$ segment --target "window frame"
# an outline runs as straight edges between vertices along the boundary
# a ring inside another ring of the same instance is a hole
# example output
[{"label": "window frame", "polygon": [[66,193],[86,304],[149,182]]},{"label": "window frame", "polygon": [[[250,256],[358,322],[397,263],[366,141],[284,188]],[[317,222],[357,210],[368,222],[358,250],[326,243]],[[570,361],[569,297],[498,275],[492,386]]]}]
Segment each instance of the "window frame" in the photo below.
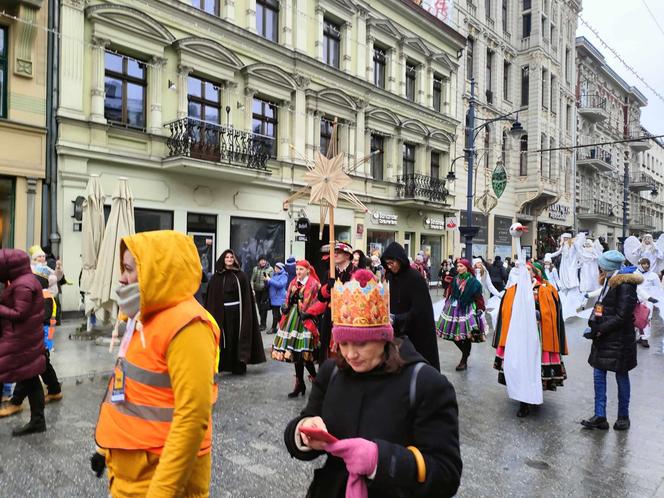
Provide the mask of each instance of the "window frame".
[{"label": "window frame", "polygon": [[494,58],[495,52],[487,48],[486,56],[485,75],[485,79],[486,97],[487,103],[492,104],[494,103],[493,86],[493,68]]},{"label": "window frame", "polygon": [[473,79],[474,75],[474,44],[475,40],[471,37],[467,37],[466,54],[466,79]]},{"label": "window frame", "polygon": [[220,16],[220,0],[212,0],[214,3],[214,12],[210,12],[206,10],[204,6],[207,0],[191,0],[191,5],[195,8],[203,12],[207,13],[211,15]]},{"label": "window frame", "polygon": [[[332,139],[334,120],[323,116],[320,121],[320,127],[319,131],[320,135],[319,151],[325,157]],[[339,134],[337,129],[336,141],[337,151],[339,150]],[[323,150],[323,139],[325,139],[326,146]],[[327,123],[325,127],[325,134],[324,131],[324,124]],[[329,133],[326,132],[329,127]],[[336,124],[339,126],[339,123]]]},{"label": "window frame", "polygon": [[[193,102],[201,105],[201,116],[205,118],[205,107],[215,107],[218,111],[218,122],[213,124],[221,125],[222,113],[222,94],[220,86],[215,82],[201,78],[195,75],[189,75],[187,81],[187,109],[188,117],[193,117],[189,115],[189,103]],[[217,88],[218,100],[219,101],[215,102],[206,98],[206,84],[210,84]],[[190,84],[192,79],[197,80],[201,86],[201,97],[191,94],[191,89]],[[201,121],[211,123],[207,119],[199,118]]]},{"label": "window frame", "polygon": [[[408,142],[404,142],[402,149],[402,168],[403,176],[415,174],[416,156],[416,145]],[[412,159],[410,154],[407,152],[412,151]],[[407,169],[407,165],[410,167]]]},{"label": "window frame", "polygon": [[[106,115],[106,95],[104,95],[104,116],[109,124],[122,126],[145,131],[147,127],[147,63],[144,62],[127,55],[106,50],[105,54],[121,57],[122,63],[122,73],[110,70],[106,66],[106,61],[104,64],[104,81],[109,78],[120,80],[122,84],[121,93],[122,117],[121,121],[110,120]],[[128,123],[128,104],[127,85],[132,84],[141,86],[143,91],[142,119],[143,123],[141,127]],[[128,74],[128,62],[131,60],[135,61],[139,66],[143,65],[143,79]]]},{"label": "window frame", "polygon": [[434,74],[433,79],[433,87],[432,91],[433,105],[433,109],[438,112],[441,112],[442,108],[443,88],[443,79],[440,75]]},{"label": "window frame", "polygon": [[[276,0],[256,0],[256,31],[258,35],[267,40],[277,43],[279,42],[279,13],[280,15],[279,2]],[[274,15],[274,19],[273,28],[274,38],[268,38],[266,29],[262,34],[259,29],[259,15],[262,21],[262,27],[267,28],[267,11],[271,11]]]},{"label": "window frame", "polygon": [[509,11],[508,0],[502,0],[502,4],[501,8],[502,14],[502,23],[503,33],[505,33],[509,32],[509,28],[508,30],[509,24],[508,19]]},{"label": "window frame", "polygon": [[529,76],[530,70],[529,65],[521,66],[521,107],[525,107],[529,106],[529,90],[530,84],[529,86],[530,81]]},{"label": "window frame", "polygon": [[527,12],[522,15],[522,39],[529,38],[532,33],[532,12]]},{"label": "window frame", "polygon": [[437,151],[431,151],[430,166],[430,177],[436,179],[440,179],[440,163],[441,153]]},{"label": "window frame", "polygon": [[[278,128],[279,124],[278,115],[278,105],[266,98],[255,95],[252,99],[252,123],[251,127],[252,133],[260,135],[273,139],[270,153],[270,157],[274,159],[277,155]],[[253,108],[256,101],[261,102],[261,113],[259,114],[254,112]],[[269,106],[273,107],[273,117],[268,116],[265,112],[265,106]],[[266,127],[267,124],[273,124],[274,135],[267,134]],[[255,121],[260,122],[260,132],[256,133],[255,128]]]},{"label": "window frame", "polygon": [[528,135],[523,135],[519,141],[519,176],[528,176],[528,159],[527,154],[523,153],[528,151]]},{"label": "window frame", "polygon": [[509,61],[505,60],[503,62],[503,99],[506,101],[511,102],[510,93],[511,95],[510,89],[511,90],[510,80],[512,65]]},{"label": "window frame", "polygon": [[[372,133],[370,139],[371,166],[371,174],[373,179],[377,181],[384,181],[384,156],[385,136],[376,133]],[[382,152],[378,154],[373,154],[378,150]],[[379,176],[375,173],[379,171]]]},{"label": "window frame", "polygon": [[[331,67],[339,69],[341,64],[341,35],[342,25],[328,18],[324,18],[323,25],[323,63]],[[336,46],[336,64],[330,64],[330,48]]]},{"label": "window frame", "polygon": [[0,96],[0,119],[5,119],[8,115],[8,102],[7,98],[8,92],[8,83],[9,79],[8,72],[9,61],[8,54],[9,26],[4,25],[0,25],[1,34],[3,41],[4,53],[0,53],[0,70],[2,70],[2,79],[0,82],[2,84],[2,88]]},{"label": "window frame", "polygon": [[387,50],[381,46],[374,45],[373,50],[373,56],[372,58],[374,66],[373,71],[373,82],[375,86],[384,89],[386,88],[386,79],[387,57]]},{"label": "window frame", "polygon": [[485,0],[485,15],[487,19],[492,20],[493,20],[492,11],[492,0]]},{"label": "window frame", "polygon": [[405,98],[414,103],[417,91],[417,65],[411,61],[406,61],[405,68]]}]

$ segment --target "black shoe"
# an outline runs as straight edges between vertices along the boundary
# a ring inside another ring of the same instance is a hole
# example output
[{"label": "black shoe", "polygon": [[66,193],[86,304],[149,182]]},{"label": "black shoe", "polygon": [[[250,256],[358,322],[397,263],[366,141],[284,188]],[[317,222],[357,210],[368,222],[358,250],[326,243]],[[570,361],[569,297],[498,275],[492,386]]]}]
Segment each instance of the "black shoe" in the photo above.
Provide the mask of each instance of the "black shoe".
[{"label": "black shoe", "polygon": [[259,331],[264,331],[266,329],[266,325],[260,325],[259,327]]},{"label": "black shoe", "polygon": [[44,421],[40,422],[34,422],[32,421],[27,424],[23,426],[12,431],[12,436],[17,437],[23,436],[36,433],[42,433],[46,431],[46,425]]},{"label": "black shoe", "polygon": [[304,397],[306,393],[306,385],[304,381],[300,381],[299,379],[296,379],[295,387],[294,388],[293,392],[292,392],[288,394],[288,398],[297,398],[300,394]]},{"label": "black shoe", "polygon": [[526,403],[521,402],[519,410],[517,412],[516,416],[520,418],[527,417],[530,413],[530,405]]},{"label": "black shoe", "polygon": [[650,346],[647,339],[644,339],[639,342],[639,344],[644,348],[650,348]]},{"label": "black shoe", "polygon": [[613,429],[617,431],[622,431],[626,430],[630,428],[630,421],[629,417],[619,417],[616,421],[613,426]]},{"label": "black shoe", "polygon": [[609,425],[607,419],[603,417],[594,416],[589,419],[580,421],[585,428],[590,429],[609,430]]},{"label": "black shoe", "polygon": [[276,329],[272,329],[266,332],[267,335],[272,335],[277,333],[277,330]]},{"label": "black shoe", "polygon": [[468,366],[467,364],[467,360],[463,359],[462,359],[455,369],[457,371],[463,371],[467,370]]}]

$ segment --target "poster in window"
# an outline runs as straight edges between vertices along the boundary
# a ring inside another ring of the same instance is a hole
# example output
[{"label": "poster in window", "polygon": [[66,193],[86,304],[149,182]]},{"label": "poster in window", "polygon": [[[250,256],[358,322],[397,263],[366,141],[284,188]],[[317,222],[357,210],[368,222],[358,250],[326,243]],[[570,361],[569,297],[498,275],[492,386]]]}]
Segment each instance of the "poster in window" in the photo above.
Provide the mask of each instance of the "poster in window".
[{"label": "poster in window", "polygon": [[250,218],[231,217],[231,229],[230,246],[240,260],[242,270],[250,274],[253,268],[257,264],[259,257],[264,256],[268,259],[270,265],[274,267],[275,262],[285,262],[285,221]]},{"label": "poster in window", "polygon": [[188,236],[192,237],[200,257],[202,269],[205,274],[208,275],[214,272],[215,257],[216,251],[215,238],[215,234],[199,232],[188,232]]}]

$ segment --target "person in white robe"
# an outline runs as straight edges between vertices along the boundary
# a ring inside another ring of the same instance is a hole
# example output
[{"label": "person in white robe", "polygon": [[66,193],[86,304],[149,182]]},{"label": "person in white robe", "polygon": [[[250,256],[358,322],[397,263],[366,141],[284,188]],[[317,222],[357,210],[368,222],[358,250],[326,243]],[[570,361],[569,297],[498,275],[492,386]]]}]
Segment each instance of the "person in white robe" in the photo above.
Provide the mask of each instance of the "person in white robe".
[{"label": "person in white robe", "polygon": [[650,268],[650,260],[644,257],[639,260],[638,269],[644,278],[643,282],[637,286],[637,294],[639,301],[646,305],[649,310],[648,322],[645,328],[642,330],[637,329],[639,336],[636,342],[646,349],[650,347],[649,341],[651,333],[652,321],[654,313],[654,308],[656,304],[664,303],[664,291],[662,290],[659,277]]},{"label": "person in white robe", "polygon": [[550,254],[546,254],[543,261],[546,274],[547,274],[549,282],[556,287],[557,290],[560,291],[561,287],[560,277],[557,268],[553,262]]},{"label": "person in white robe", "polygon": [[560,254],[561,258],[559,273],[559,296],[563,310],[563,319],[566,320],[576,315],[585,302],[585,298],[579,288],[579,265],[580,254],[585,238],[585,234],[579,234],[580,242],[576,242],[569,233],[563,233],[560,237],[560,247],[555,253],[546,253],[545,258],[548,256],[552,259]]},{"label": "person in white robe", "polygon": [[651,234],[644,234],[640,242],[635,236],[631,236],[626,239],[624,245],[624,254],[627,260],[634,266],[638,266],[640,259],[646,257],[650,262],[650,270],[657,274],[664,269],[664,234],[660,235],[655,243]]},{"label": "person in white robe", "polygon": [[582,293],[588,293],[592,292],[600,287],[599,280],[599,268],[597,262],[603,251],[603,248],[599,242],[585,237],[585,233],[580,233],[576,239],[575,244],[579,253],[580,273],[580,284],[579,288]]},{"label": "person in white robe", "polygon": [[499,292],[492,283],[489,273],[482,260],[476,257],[472,262],[476,277],[482,285],[482,292],[485,303],[485,308],[491,320],[489,324],[492,329],[495,325],[501,298],[504,292]]}]

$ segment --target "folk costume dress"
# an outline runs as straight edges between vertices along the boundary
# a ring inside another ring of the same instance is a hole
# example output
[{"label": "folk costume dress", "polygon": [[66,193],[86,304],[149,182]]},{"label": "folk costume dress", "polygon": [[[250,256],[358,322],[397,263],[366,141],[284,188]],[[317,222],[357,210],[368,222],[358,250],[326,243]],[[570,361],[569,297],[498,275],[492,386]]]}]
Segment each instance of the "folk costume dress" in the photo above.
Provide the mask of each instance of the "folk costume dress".
[{"label": "folk costume dress", "polygon": [[325,309],[317,299],[320,288],[320,284],[316,276],[312,273],[302,283],[296,279],[292,281],[288,288],[286,304],[288,305],[288,312],[282,315],[277,333],[274,340],[272,351],[272,358],[278,361],[293,362],[301,360],[305,362],[314,361],[320,344],[320,335],[314,317]]},{"label": "folk costume dress", "polygon": [[444,339],[457,342],[467,340],[477,343],[485,341],[485,331],[487,327],[483,312],[485,308],[482,293],[482,285],[471,273],[467,272],[455,277],[452,283],[451,289],[437,323],[437,334]]},{"label": "folk costume dress", "polygon": [[[562,309],[558,293],[554,286],[541,276],[541,270],[538,270],[532,289],[535,302],[535,312],[541,348],[541,381],[543,390],[553,390],[562,385],[567,376],[562,356],[568,354]],[[505,349],[507,342],[509,329],[512,316],[519,312],[514,306],[517,289],[520,283],[507,289],[501,303],[500,311],[492,344],[496,351],[494,368],[499,371],[498,382],[506,386],[506,380],[504,372]]]}]

